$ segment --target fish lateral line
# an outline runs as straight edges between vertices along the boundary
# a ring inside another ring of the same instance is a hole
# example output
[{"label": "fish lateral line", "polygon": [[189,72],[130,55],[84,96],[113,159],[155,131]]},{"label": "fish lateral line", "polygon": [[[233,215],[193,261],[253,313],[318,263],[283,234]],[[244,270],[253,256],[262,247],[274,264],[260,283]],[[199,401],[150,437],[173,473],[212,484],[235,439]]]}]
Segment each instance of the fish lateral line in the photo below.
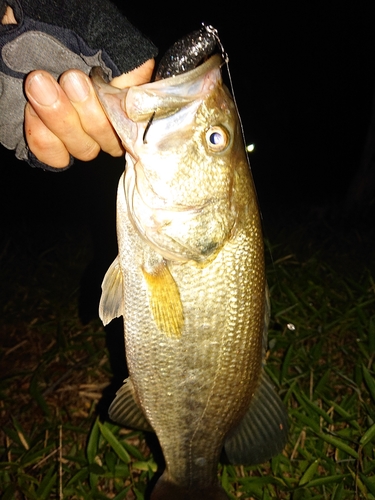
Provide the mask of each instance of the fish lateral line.
[{"label": "fish lateral line", "polygon": [[[205,462],[217,464],[220,450],[229,462],[235,464],[258,464],[282,451],[287,440],[288,422],[285,407],[264,372],[267,343],[268,304],[264,294],[265,281],[263,244],[257,197],[253,188],[249,159],[244,148],[245,140],[228,65],[229,60],[215,28],[203,25],[200,31],[194,33],[169,53],[179,58],[175,67],[168,59],[161,80],[120,91],[108,89],[97,77],[96,90],[127,150],[126,175],[119,182],[117,227],[120,257],[113,263],[104,280],[100,316],[105,325],[114,317],[124,315],[125,345],[130,376],[117,393],[109,411],[111,419],[123,425],[156,432],[165,458],[166,470],[155,486],[150,500],[230,500],[218,483],[217,467],[206,467]],[[227,110],[229,131],[235,131],[229,142],[218,143],[216,135],[210,142],[212,149],[207,148],[207,130],[216,132],[208,115],[201,112],[201,100],[208,111]],[[187,160],[180,145],[187,141],[197,144],[196,137],[185,131],[184,126],[190,125],[185,107],[191,103],[196,131],[202,140]],[[210,210],[196,209],[195,203],[210,199],[219,203]],[[229,77],[229,91],[223,81],[220,69],[226,64]],[[156,197],[158,186],[168,186],[167,194],[161,198]],[[230,356],[233,360],[226,374],[226,364],[217,361]],[[139,168],[138,162],[149,166],[150,178]],[[190,56],[191,71],[186,69],[184,56]],[[242,318],[250,309],[251,322]],[[173,154],[185,160],[176,164]],[[227,411],[220,411],[228,398]],[[208,154],[215,160],[205,163]],[[190,205],[194,205],[195,212],[190,214]]]}]

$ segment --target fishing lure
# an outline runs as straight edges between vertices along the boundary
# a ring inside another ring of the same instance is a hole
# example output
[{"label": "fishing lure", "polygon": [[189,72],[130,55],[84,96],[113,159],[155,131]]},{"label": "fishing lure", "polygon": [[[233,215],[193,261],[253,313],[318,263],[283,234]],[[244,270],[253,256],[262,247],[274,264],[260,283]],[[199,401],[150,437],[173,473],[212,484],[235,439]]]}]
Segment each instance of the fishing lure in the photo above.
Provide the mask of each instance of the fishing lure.
[{"label": "fishing lure", "polygon": [[218,45],[222,50],[222,46],[218,37],[217,30],[211,26],[203,25],[201,29],[193,32],[180,39],[171,47],[167,51],[159,63],[155,79],[157,80],[179,75],[195,68],[210,57],[216,50]]}]

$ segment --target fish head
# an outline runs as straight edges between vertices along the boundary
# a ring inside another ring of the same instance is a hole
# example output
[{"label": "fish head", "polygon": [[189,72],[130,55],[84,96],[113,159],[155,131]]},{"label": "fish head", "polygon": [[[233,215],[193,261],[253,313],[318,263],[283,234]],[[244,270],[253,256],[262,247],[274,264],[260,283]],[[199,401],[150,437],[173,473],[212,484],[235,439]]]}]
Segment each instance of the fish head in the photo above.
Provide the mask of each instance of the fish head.
[{"label": "fish head", "polygon": [[[129,144],[124,185],[129,217],[141,237],[166,259],[181,262],[192,260],[201,263],[216,254],[233,233],[239,215],[238,198],[236,187],[239,167],[247,163],[236,109],[232,98],[222,81],[220,67],[223,61],[219,55],[215,55],[199,67],[184,74],[128,89],[122,100],[122,114],[112,112],[113,117],[123,116],[124,126],[116,128],[125,145]],[[138,128],[136,132],[129,125],[129,121]]]}]

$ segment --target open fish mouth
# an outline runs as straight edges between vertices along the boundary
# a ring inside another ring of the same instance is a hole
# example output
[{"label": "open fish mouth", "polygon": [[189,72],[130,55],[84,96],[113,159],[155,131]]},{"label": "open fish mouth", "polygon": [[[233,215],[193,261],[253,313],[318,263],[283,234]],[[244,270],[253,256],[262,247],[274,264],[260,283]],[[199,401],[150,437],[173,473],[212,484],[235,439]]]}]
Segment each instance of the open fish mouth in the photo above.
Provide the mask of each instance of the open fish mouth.
[{"label": "open fish mouth", "polygon": [[110,88],[94,71],[94,85],[107,115],[125,145],[127,166],[118,186],[117,211],[118,256],[108,270],[103,281],[99,315],[105,325],[122,314],[129,376],[110,407],[110,418],[124,426],[155,431],[164,454],[166,469],[155,487],[150,499],[227,500],[227,495],[218,484],[217,467],[223,447],[230,464],[254,464],[264,462],[282,450],[287,438],[288,424],[284,406],[264,372],[269,311],[260,216],[236,107],[221,78],[222,56],[211,52],[218,39],[213,28],[204,27],[173,47],[159,69],[157,81],[123,90]]}]

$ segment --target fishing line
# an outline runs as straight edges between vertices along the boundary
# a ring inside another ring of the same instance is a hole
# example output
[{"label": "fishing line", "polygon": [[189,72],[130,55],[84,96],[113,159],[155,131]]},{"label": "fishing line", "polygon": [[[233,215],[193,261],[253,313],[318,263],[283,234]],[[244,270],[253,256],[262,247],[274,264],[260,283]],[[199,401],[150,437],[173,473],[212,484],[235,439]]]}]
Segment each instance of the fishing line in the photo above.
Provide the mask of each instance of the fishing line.
[{"label": "fishing line", "polygon": [[[245,150],[246,150],[246,139],[243,125],[236,99],[234,89],[233,83],[229,66],[229,58],[228,54],[225,50],[223,45],[219,37],[217,29],[210,25],[205,25],[203,22],[202,24],[206,31],[214,37],[221,52],[221,55],[224,61],[226,67],[229,80],[230,88],[240,125],[241,133]],[[264,220],[260,206],[258,196],[255,188],[256,197],[262,222]],[[251,173],[251,167],[249,157],[247,151],[246,152],[246,155],[248,166]]]},{"label": "fishing line", "polygon": [[[244,147],[246,147],[246,142],[244,129],[242,121],[235,96],[234,88],[230,70],[229,67],[229,57],[227,52],[226,52],[218,34],[218,30],[213,27],[214,26],[202,24],[202,25],[207,32],[214,37],[221,53],[222,58],[226,67],[229,81],[230,88],[239,121]],[[267,232],[264,226],[264,220],[259,201],[256,188],[255,189],[255,193],[262,223],[263,234],[265,235],[264,239],[264,245],[268,252],[271,260],[271,264],[275,274],[276,285],[281,292],[281,282],[276,267],[276,263],[274,259],[273,253],[269,239],[266,235]],[[291,323],[289,323],[285,326],[290,330],[294,330],[295,326]],[[247,161],[250,172],[252,172],[249,157],[246,150]]]},{"label": "fishing line", "polygon": [[[225,50],[223,45],[219,37],[217,29],[210,25],[206,25],[202,23],[203,26],[209,34],[211,34],[216,40],[218,46],[221,52],[222,57],[227,70],[231,92],[240,124],[241,132],[243,140],[244,146],[246,146],[246,142],[244,130],[237,103],[234,90],[233,83],[229,67],[229,58],[228,54]],[[251,171],[250,161],[246,152],[246,154],[247,158],[249,167]]]},{"label": "fishing line", "polygon": [[[234,89],[233,83],[229,66],[229,57],[219,37],[217,29],[210,25],[205,25],[203,22],[202,24],[206,31],[214,37],[221,52],[222,57],[226,66],[228,76],[229,80],[230,88],[237,114],[239,120],[242,138],[245,149],[246,149],[246,141],[244,129],[242,121],[236,99]],[[261,218],[263,222],[263,216],[260,207],[258,196],[255,189],[256,196]],[[246,155],[248,166],[251,173],[251,167],[249,157],[246,150]]]}]

